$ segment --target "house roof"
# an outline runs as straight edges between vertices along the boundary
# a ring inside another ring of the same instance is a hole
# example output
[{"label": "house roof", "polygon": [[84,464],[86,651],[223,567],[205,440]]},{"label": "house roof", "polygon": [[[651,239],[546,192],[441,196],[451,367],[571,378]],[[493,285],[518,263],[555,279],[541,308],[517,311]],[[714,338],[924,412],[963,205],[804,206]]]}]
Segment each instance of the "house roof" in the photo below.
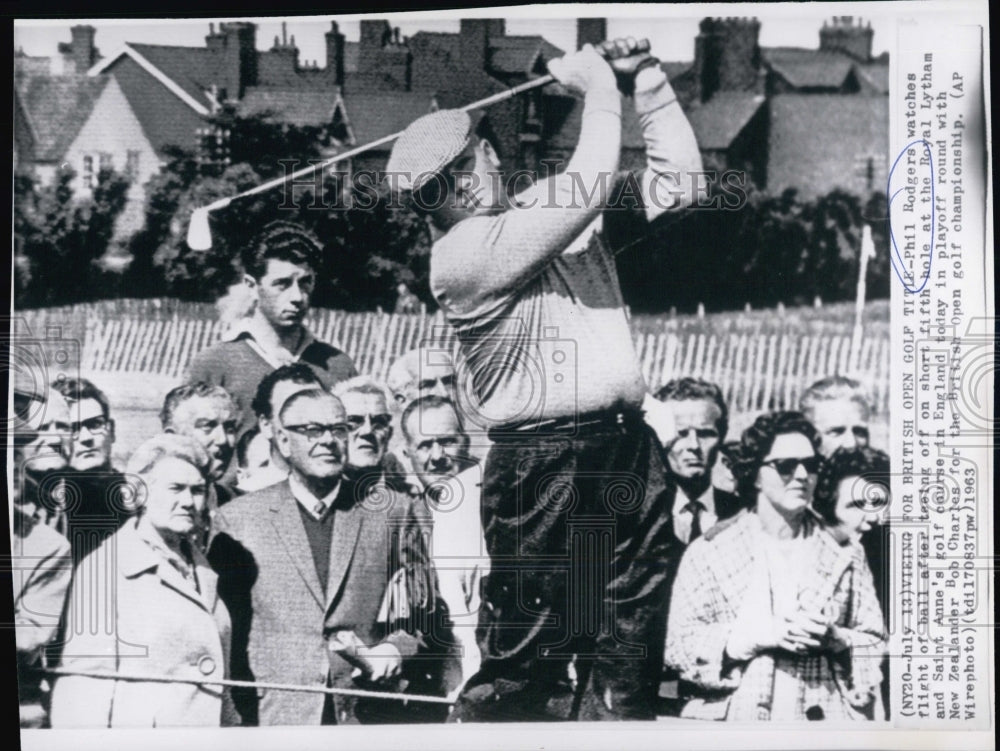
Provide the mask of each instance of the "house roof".
[{"label": "house roof", "polygon": [[210,50],[203,48],[142,44],[130,44],[129,46],[173,81],[190,96],[206,107],[211,103],[205,93],[210,90],[212,83],[218,80],[219,60],[218,56]]},{"label": "house roof", "polygon": [[59,76],[23,76],[17,83],[20,100],[35,137],[34,158],[40,161],[52,161],[61,159],[81,129],[108,82],[108,78],[74,74]]},{"label": "house roof", "polygon": [[770,101],[771,115],[771,132],[778,137],[792,133],[801,133],[803,137],[808,139],[825,138],[824,133],[835,133],[846,130],[855,130],[858,123],[871,124],[880,133],[887,123],[888,107],[886,99],[881,96],[809,94],[783,94],[772,97]]},{"label": "house roof", "polygon": [[[210,92],[213,83],[217,84],[221,81],[225,57],[220,52],[202,47],[197,47],[128,43],[121,52],[102,62],[95,70],[101,73],[123,54],[134,52],[179,88],[181,92],[202,107],[208,108],[211,103]],[[293,67],[285,51],[257,51],[258,60],[257,73],[259,87],[295,89],[325,89],[329,91],[333,85],[329,68],[315,68]],[[345,47],[345,71],[357,67],[358,43],[347,43]]]},{"label": "house roof", "polygon": [[[530,74],[536,59],[540,56],[543,62],[562,56],[565,52],[538,35],[505,35],[490,38],[488,64],[493,72],[504,74]],[[407,40],[415,52],[429,45],[436,47],[452,61],[457,60],[461,54],[461,35],[457,33],[418,31]]]},{"label": "house roof", "polygon": [[329,89],[304,90],[295,88],[265,87],[249,87],[240,103],[240,112],[244,115],[256,115],[271,113],[279,116],[281,121],[296,126],[321,126],[331,123],[338,99],[338,91]]},{"label": "house roof", "polygon": [[543,63],[555,58],[563,56],[564,52],[559,48],[549,42],[539,35],[528,35],[526,36],[500,36],[490,40],[489,67],[496,71],[504,74],[517,73],[531,74],[536,60],[540,58]]},{"label": "house roof", "polygon": [[[432,111],[434,98],[425,92],[363,92],[345,96],[345,110],[347,114],[348,124],[355,144],[364,144],[384,137],[402,130],[419,117]],[[388,143],[383,149],[388,150],[392,147]]]},{"label": "house roof", "polygon": [[857,74],[865,79],[874,91],[885,94],[889,94],[889,68],[887,62],[876,62],[865,64],[856,64],[854,67]]},{"label": "house roof", "polygon": [[811,49],[784,47],[762,48],[762,55],[769,67],[784,78],[788,83],[797,88],[825,88],[836,89],[841,86],[855,64],[851,57],[838,52]]},{"label": "house roof", "polygon": [[702,150],[726,150],[764,103],[764,97],[750,92],[718,92],[709,101],[690,109],[687,114],[699,146]]}]

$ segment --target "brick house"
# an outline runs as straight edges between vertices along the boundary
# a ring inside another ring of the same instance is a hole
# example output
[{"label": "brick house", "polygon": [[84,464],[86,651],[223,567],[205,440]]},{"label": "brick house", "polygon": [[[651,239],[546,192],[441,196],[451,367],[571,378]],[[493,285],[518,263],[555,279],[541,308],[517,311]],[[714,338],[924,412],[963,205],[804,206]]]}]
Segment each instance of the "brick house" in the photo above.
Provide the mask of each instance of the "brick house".
[{"label": "brick house", "polygon": [[[197,149],[206,118],[228,103],[244,114],[269,113],[281,122],[326,128],[326,153],[336,153],[401,130],[412,120],[439,107],[458,107],[545,73],[547,61],[564,53],[538,35],[507,35],[502,19],[462,19],[458,33],[418,32],[406,39],[385,20],[362,20],[359,42],[347,42],[334,21],[325,35],[327,67],[301,62],[294,37],[276,37],[270,50],[257,50],[257,26],[238,21],[210,27],[203,47],[128,44],[103,60],[94,44],[93,27],[73,26],[71,42],[60,44],[64,73],[52,76],[44,59],[15,56],[15,160],[32,164],[44,176],[67,162],[78,172],[77,189],[85,191],[102,164],[130,174],[135,178],[118,232],[124,236],[141,225],[145,181],[157,171],[169,146]],[[707,168],[745,170],[757,186],[775,194],[792,187],[808,198],[840,187],[862,196],[884,183],[887,171],[888,59],[871,55],[872,29],[840,16],[820,29],[818,49],[762,48],[758,42],[760,23],[757,19],[704,19],[694,42],[694,61],[663,64],[695,131]],[[489,108],[489,122],[506,166],[539,170],[542,160],[566,160],[575,148],[580,126],[581,100],[554,84]],[[642,166],[644,147],[635,113],[628,104],[623,109],[623,168]],[[577,19],[577,47],[606,39],[606,20],[598,18]],[[385,165],[390,144],[357,158],[347,169],[380,169]]]},{"label": "brick house", "polygon": [[864,197],[885,184],[888,166],[888,56],[872,57],[873,29],[849,17],[837,17],[820,28],[818,49],[759,47],[760,21],[745,18],[703,19],[695,44],[695,59],[688,69],[671,79],[690,117],[707,169],[745,169],[756,185],[775,195],[791,188],[807,199],[840,188]]},{"label": "brick house", "polygon": [[15,115],[15,164],[30,164],[41,182],[50,183],[62,167],[68,166],[76,173],[71,185],[75,193],[85,196],[90,192],[101,169],[110,168],[126,174],[132,181],[125,210],[116,225],[116,235],[120,238],[129,235],[141,226],[143,220],[144,184],[159,168],[159,160],[154,146],[136,116],[117,81],[105,76],[91,76],[86,73],[99,58],[92,27],[76,26],[71,30],[73,42],[59,45],[63,58],[63,74],[51,75],[51,61],[47,58],[28,58],[22,55],[15,55],[14,111]]}]

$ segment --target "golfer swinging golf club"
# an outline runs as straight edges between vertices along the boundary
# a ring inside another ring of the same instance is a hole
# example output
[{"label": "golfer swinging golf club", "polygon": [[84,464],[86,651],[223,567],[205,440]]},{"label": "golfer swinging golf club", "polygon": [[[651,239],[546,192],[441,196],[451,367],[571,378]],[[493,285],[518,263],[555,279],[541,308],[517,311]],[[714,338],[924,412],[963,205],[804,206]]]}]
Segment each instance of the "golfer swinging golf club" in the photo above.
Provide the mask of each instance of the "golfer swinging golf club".
[{"label": "golfer swinging golf club", "polygon": [[[702,165],[694,136],[658,60],[630,38],[583,49],[548,64],[556,81],[584,95],[579,143],[566,169],[509,198],[500,181],[498,152],[465,112],[444,109],[419,118],[398,138],[387,166],[389,177],[428,216],[435,238],[431,258],[431,288],[459,337],[458,398],[469,422],[486,426],[492,442],[482,488],[482,520],[492,570],[485,587],[477,637],[482,653],[482,669],[466,683],[451,719],[464,722],[587,719],[652,719],[665,639],[665,560],[675,553],[662,491],[663,470],[654,432],[643,423],[642,404],[647,390],[636,356],[615,269],[614,249],[692,202],[685,187]],[[618,175],[622,102],[618,87],[632,96],[645,141],[647,166],[640,174]]]}]

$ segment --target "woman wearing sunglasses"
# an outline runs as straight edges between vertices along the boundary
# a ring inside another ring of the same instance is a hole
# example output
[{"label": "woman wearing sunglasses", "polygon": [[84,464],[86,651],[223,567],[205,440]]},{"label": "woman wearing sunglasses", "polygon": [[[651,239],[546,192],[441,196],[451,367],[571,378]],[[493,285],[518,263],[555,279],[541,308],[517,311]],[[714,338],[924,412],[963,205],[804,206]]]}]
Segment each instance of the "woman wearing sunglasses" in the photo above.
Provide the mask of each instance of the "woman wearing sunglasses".
[{"label": "woman wearing sunglasses", "polygon": [[839,529],[828,526],[810,509],[820,464],[817,431],[799,412],[778,412],[761,416],[743,434],[733,463],[742,496],[753,507],[716,526],[687,548],[673,589],[665,660],[681,674],[681,690],[688,699],[682,717],[736,721],[769,720],[869,719],[874,715],[880,674],[878,654],[884,639],[882,618],[862,548]]}]

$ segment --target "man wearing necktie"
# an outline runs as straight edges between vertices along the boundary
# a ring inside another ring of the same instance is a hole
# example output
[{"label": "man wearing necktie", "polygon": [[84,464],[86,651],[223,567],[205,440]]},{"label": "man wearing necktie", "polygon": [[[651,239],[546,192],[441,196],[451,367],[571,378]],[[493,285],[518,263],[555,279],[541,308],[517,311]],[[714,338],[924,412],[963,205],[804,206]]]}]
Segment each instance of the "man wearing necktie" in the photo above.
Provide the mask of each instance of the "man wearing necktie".
[{"label": "man wearing necktie", "polygon": [[[287,480],[235,500],[218,512],[219,532],[212,544],[211,558],[220,574],[220,592],[232,609],[234,624],[233,676],[247,680],[397,691],[406,663],[422,648],[434,600],[433,573],[426,558],[426,534],[412,499],[384,485],[358,482],[343,476],[351,430],[344,404],[336,397],[318,388],[294,393],[278,411],[276,442],[291,471]],[[261,690],[240,696],[237,704],[245,724],[277,725],[286,724],[309,725],[389,721],[399,719],[398,703],[282,691]]]},{"label": "man wearing necktie", "polygon": [[[668,559],[669,579],[671,587],[682,555],[687,546],[718,522],[736,514],[742,508],[738,497],[712,486],[712,471],[728,427],[728,411],[719,386],[702,380],[688,377],[669,381],[654,396],[671,410],[676,428],[673,436],[662,436],[665,459],[667,492],[676,553]],[[668,670],[661,685],[662,712],[673,715],[680,705],[675,705],[678,687],[676,682],[677,676]]]}]

